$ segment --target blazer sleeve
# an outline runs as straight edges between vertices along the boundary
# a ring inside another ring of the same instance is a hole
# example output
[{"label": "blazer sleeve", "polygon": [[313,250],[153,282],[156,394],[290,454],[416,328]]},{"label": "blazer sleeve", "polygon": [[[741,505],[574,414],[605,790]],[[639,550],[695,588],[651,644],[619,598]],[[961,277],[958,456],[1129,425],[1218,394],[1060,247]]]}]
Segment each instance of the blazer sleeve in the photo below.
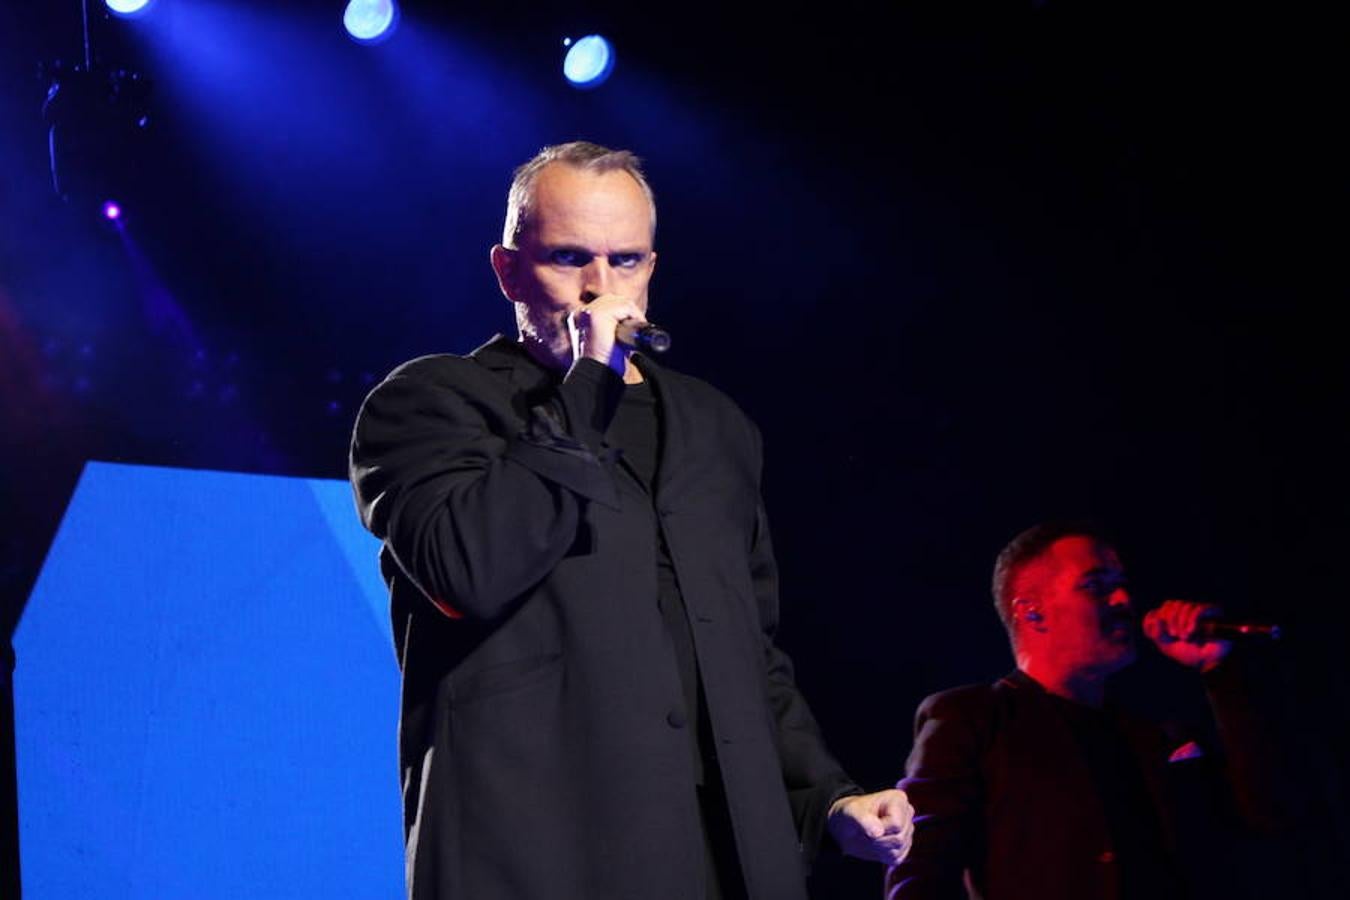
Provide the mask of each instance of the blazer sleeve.
[{"label": "blazer sleeve", "polygon": [[503,614],[514,600],[547,576],[583,535],[583,510],[587,502],[618,504],[615,486],[599,455],[600,437],[621,396],[622,381],[591,371],[573,372],[553,396],[531,410],[524,428],[509,429],[501,415],[490,415],[488,398],[494,391],[504,396],[498,376],[468,358],[438,357],[415,361],[394,372],[368,396],[357,418],[350,455],[350,476],[362,522],[389,549],[400,568],[448,616],[489,619]]},{"label": "blazer sleeve", "polygon": [[1298,781],[1289,775],[1295,768],[1287,756],[1287,735],[1269,701],[1263,702],[1250,683],[1256,675],[1240,656],[1236,653],[1202,678],[1223,749],[1222,772],[1231,804],[1240,824],[1258,834],[1273,835],[1288,831],[1306,818],[1309,800]]},{"label": "blazer sleeve", "polygon": [[979,686],[936,694],[925,699],[916,713],[914,745],[906,765],[906,776],[897,786],[905,790],[915,811],[915,829],[911,852],[903,863],[888,868],[885,880],[887,900],[958,900],[965,897],[963,876],[976,850],[985,794],[981,765],[982,748],[987,744],[986,725],[992,689]]}]

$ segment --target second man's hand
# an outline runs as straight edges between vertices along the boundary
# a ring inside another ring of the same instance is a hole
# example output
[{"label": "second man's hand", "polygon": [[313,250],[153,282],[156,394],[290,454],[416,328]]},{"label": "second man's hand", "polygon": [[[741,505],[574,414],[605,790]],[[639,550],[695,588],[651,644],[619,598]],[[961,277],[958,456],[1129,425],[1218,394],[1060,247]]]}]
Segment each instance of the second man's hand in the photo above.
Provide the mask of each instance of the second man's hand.
[{"label": "second man's hand", "polygon": [[1228,641],[1198,639],[1199,624],[1204,617],[1216,614],[1219,610],[1214,605],[1171,599],[1145,615],[1142,624],[1143,631],[1154,643],[1160,652],[1182,665],[1208,672],[1218,666],[1232,648]]}]

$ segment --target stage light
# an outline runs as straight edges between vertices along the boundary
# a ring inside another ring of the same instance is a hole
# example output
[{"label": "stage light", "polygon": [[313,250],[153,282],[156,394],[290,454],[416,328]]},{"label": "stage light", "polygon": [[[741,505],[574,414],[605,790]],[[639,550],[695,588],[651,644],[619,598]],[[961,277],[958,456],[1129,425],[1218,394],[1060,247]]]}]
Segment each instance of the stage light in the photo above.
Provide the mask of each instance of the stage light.
[{"label": "stage light", "polygon": [[65,201],[73,200],[90,211],[100,209],[104,201],[126,193],[144,174],[143,153],[149,119],[150,81],[136,72],[123,69],[64,67],[57,63],[49,67],[50,86],[43,106],[43,116],[48,128],[49,163],[54,191]]},{"label": "stage light", "polygon": [[153,0],[105,0],[108,9],[116,15],[124,17],[134,17],[145,12]]},{"label": "stage light", "polygon": [[573,86],[584,89],[597,87],[605,81],[611,73],[614,65],[614,53],[610,42],[601,35],[591,34],[571,43],[571,39],[564,40],[564,45],[569,47],[563,62],[563,71],[566,78]]},{"label": "stage light", "polygon": [[105,218],[111,221],[119,221],[122,215],[122,209],[116,201],[108,200],[102,206],[102,212]]},{"label": "stage light", "polygon": [[388,38],[392,33],[397,23],[398,9],[394,0],[349,0],[343,16],[344,27],[352,38],[361,43],[376,43]]}]

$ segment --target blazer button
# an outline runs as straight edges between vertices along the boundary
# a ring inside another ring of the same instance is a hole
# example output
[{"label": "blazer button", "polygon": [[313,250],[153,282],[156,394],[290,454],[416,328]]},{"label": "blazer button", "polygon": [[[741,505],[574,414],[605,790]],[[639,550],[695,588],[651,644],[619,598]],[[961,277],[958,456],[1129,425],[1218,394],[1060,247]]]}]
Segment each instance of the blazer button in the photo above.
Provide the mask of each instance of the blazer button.
[{"label": "blazer button", "polygon": [[666,719],[669,725],[673,728],[679,729],[684,727],[686,723],[686,718],[683,712],[679,710],[671,710],[667,715]]},{"label": "blazer button", "polygon": [[1097,858],[1099,862],[1106,864],[1115,862],[1116,857],[1113,851],[1108,850],[1101,853]]}]

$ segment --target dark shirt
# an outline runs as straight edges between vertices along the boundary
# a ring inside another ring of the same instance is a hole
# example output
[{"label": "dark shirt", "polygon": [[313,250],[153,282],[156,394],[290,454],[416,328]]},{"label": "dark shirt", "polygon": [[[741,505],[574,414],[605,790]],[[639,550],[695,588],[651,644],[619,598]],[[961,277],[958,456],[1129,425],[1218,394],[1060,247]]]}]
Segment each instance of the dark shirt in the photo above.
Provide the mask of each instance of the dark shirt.
[{"label": "dark shirt", "polygon": [[1187,896],[1163,838],[1162,826],[1151,800],[1147,784],[1126,736],[1120,729],[1117,716],[1109,710],[1096,709],[1051,695],[1050,699],[1068,725],[1081,749],[1083,758],[1093,779],[1111,837],[1116,870],[1120,875],[1121,900],[1168,900]]},{"label": "dark shirt", "polygon": [[[658,605],[677,663],[684,702],[684,708],[697,785],[705,782],[705,762],[712,762],[710,747],[701,747],[701,737],[707,729],[700,727],[706,715],[693,641],[685,605],[676,576],[673,562],[658,516],[653,516],[656,526]],[[661,432],[659,405],[650,384],[644,381],[626,386],[618,409],[605,435],[606,443],[622,451],[621,464],[641,484],[654,504],[654,487],[660,458]]]}]

